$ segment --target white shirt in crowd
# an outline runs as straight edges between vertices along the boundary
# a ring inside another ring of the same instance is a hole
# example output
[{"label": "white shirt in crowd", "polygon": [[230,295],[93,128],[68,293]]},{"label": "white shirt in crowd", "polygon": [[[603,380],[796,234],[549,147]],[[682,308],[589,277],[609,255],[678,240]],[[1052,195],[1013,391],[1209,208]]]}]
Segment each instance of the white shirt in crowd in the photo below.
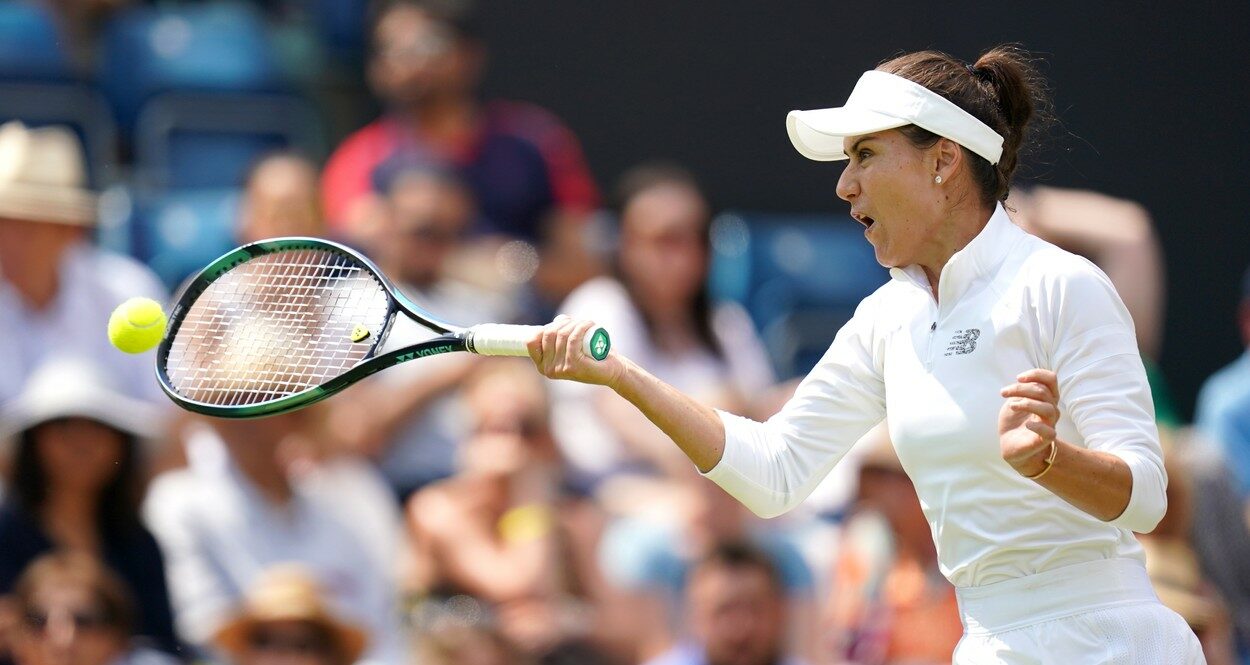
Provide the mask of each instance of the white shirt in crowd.
[{"label": "white shirt in crowd", "polygon": [[[753,398],[775,383],[775,376],[765,349],[747,313],[733,302],[714,306],[711,323],[712,331],[724,352],[719,358],[703,347],[675,354],[656,347],[651,341],[641,314],[620,282],[610,277],[599,277],[586,282],[573,291],[559,308],[559,312],[575,319],[592,320],[610,332],[613,348],[668,383],[693,396],[714,399],[729,387],[739,396]],[[604,423],[594,404],[609,390],[603,387],[562,381],[551,383],[553,430],[566,458],[578,470],[597,476],[610,472],[629,457],[621,442]]]},{"label": "white shirt in crowd", "polygon": [[[392,498],[376,476],[362,487],[345,488],[346,475],[335,471],[333,479],[320,473],[294,485],[294,497],[284,505],[275,504],[260,493],[230,459],[224,444],[211,428],[197,428],[187,441],[188,467],[161,475],[151,485],[142,508],[145,521],[158,540],[166,560],[166,573],[178,631],[183,638],[200,645],[209,644],[214,633],[239,605],[249,588],[261,573],[275,564],[297,562],[309,568],[330,597],[331,605],[345,617],[367,629],[371,637],[364,661],[389,664],[405,662],[398,615],[395,577],[397,549],[383,552],[388,543],[398,542],[399,517]],[[374,497],[370,507],[363,506],[368,497]]]},{"label": "white shirt in crowd", "polygon": [[137,296],[148,297],[164,303],[167,292],[154,274],[138,261],[81,242],[65,251],[60,268],[58,291],[54,300],[44,309],[32,310],[12,285],[0,278],[0,359],[0,404],[17,397],[26,379],[44,362],[57,353],[71,353],[89,357],[111,375],[118,387],[137,398],[168,404],[156,381],[152,353],[128,355],[112,347],[107,338],[107,323],[112,310],[126,299]]},{"label": "white shirt in crowd", "polygon": [[[979,586],[1086,561],[1126,557],[1145,560],[1132,531],[1150,532],[1164,514],[1166,478],[1149,389],[1129,314],[1106,276],[1089,262],[1021,231],[999,205],[983,231],[945,265],[939,280],[939,299],[935,300],[919,266],[891,270],[893,279],[865,300],[781,412],[763,424],[722,413],[727,435],[722,460],[706,475],[760,515],[777,515],[799,503],[866,431],[885,417],[901,462],[914,483],[935,540],[942,572],[956,587]],[[1106,523],[1076,508],[1038,484],[1022,477],[1001,459],[996,419],[1004,401],[999,390],[1031,367],[1056,371],[1061,394],[1058,434],[1063,441],[1116,455],[1130,467],[1133,483],[1129,504],[1121,516]]]}]

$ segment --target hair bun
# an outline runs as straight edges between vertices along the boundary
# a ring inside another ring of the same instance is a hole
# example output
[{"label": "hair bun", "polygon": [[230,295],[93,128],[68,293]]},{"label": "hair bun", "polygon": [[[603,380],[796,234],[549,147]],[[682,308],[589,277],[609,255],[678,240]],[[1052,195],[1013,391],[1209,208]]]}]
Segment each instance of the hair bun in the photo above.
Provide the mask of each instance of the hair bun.
[{"label": "hair bun", "polygon": [[[946,98],[984,123],[1003,137],[1003,152],[997,164],[976,165],[976,178],[986,202],[1005,200],[1030,126],[1049,121],[1049,108],[1044,83],[1030,56],[1018,45],[1003,45],[991,48],[970,64],[938,51],[922,51],[904,54],[882,63],[877,69],[907,78]],[[925,130],[926,134],[912,137],[913,143],[920,144],[937,136]]]},{"label": "hair bun", "polygon": [[1037,108],[1041,106],[1039,93],[1042,88],[1041,79],[1029,55],[1016,45],[999,45],[981,55],[971,69],[977,77],[993,86],[1001,113],[1006,121],[1009,135],[1004,137],[1006,142],[1010,142],[1013,148],[1019,148],[1025,135],[1025,131]]}]

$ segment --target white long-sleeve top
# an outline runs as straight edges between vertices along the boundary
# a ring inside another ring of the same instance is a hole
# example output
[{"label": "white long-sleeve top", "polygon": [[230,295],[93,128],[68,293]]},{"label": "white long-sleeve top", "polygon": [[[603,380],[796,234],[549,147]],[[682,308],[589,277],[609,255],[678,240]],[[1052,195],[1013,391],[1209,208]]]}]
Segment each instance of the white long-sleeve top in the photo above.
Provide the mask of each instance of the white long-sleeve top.
[{"label": "white long-sleeve top", "polygon": [[[721,412],[727,435],[722,459],[706,475],[761,516],[775,516],[799,504],[860,437],[884,418],[903,466],[914,483],[935,540],[941,570],[956,587],[979,586],[1089,560],[1144,556],[1132,532],[1150,532],[1166,510],[1166,479],[1150,393],[1129,314],[1107,277],[1092,263],[1019,230],[999,205],[983,231],[943,267],[936,301],[919,266],[891,270],[893,279],[864,301],[783,410],[763,424]],[[1019,475],[1002,459],[996,422],[1004,401],[999,390],[1031,367],[1056,371],[1060,389],[1058,436],[1066,442],[1116,455],[1130,467],[1133,482],[1130,501],[1121,516],[1106,523],[1076,508],[1042,486]]]}]

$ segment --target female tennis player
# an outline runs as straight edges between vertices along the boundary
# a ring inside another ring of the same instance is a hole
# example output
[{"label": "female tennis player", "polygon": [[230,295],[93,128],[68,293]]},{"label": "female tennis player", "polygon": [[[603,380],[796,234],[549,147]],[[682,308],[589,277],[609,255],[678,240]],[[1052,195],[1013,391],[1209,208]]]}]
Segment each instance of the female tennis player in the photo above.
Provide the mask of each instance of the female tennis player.
[{"label": "female tennis player", "polygon": [[1199,642],[1182,619],[1159,603],[1145,572],[1143,552],[1132,532],[1150,532],[1165,512],[1165,472],[1147,382],[1129,315],[1106,276],[1091,263],[1019,230],[1002,208],[1028,124],[1042,98],[1035,70],[1024,52],[999,46],[968,65],[937,51],[907,53],[863,74],[843,107],[789,113],[786,126],[797,151],[814,160],[849,160],[836,186],[893,279],[864,301],[783,410],[763,424],[707,408],[659,381],[621,355],[596,363],[579,351],[592,322],[558,318],[528,343],[530,355],[545,376],[609,385],[667,433],[704,474],[763,517],[777,515],[801,502],[858,438],[883,419],[930,522],[942,571],[956,587],[966,633],[953,656],[956,663],[1177,664],[1204,663]]}]

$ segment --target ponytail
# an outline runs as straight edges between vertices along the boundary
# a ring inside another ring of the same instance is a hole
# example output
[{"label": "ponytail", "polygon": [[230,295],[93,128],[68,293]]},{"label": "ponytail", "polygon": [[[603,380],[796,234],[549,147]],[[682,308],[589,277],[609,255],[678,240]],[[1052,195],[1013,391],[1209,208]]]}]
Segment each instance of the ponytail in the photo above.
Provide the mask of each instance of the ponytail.
[{"label": "ponytail", "polygon": [[[986,124],[1004,138],[1002,155],[996,165],[965,149],[984,203],[1006,200],[1013,175],[1019,163],[1020,154],[1028,145],[1032,131],[1037,125],[1050,121],[1049,106],[1043,79],[1038,72],[1030,55],[1017,45],[999,45],[985,52],[972,64],[965,64],[949,55],[936,51],[923,51],[906,54],[882,63],[877,69],[909,79],[944,97]],[[941,137],[916,126],[907,126],[901,130],[917,147],[929,147]]]}]

